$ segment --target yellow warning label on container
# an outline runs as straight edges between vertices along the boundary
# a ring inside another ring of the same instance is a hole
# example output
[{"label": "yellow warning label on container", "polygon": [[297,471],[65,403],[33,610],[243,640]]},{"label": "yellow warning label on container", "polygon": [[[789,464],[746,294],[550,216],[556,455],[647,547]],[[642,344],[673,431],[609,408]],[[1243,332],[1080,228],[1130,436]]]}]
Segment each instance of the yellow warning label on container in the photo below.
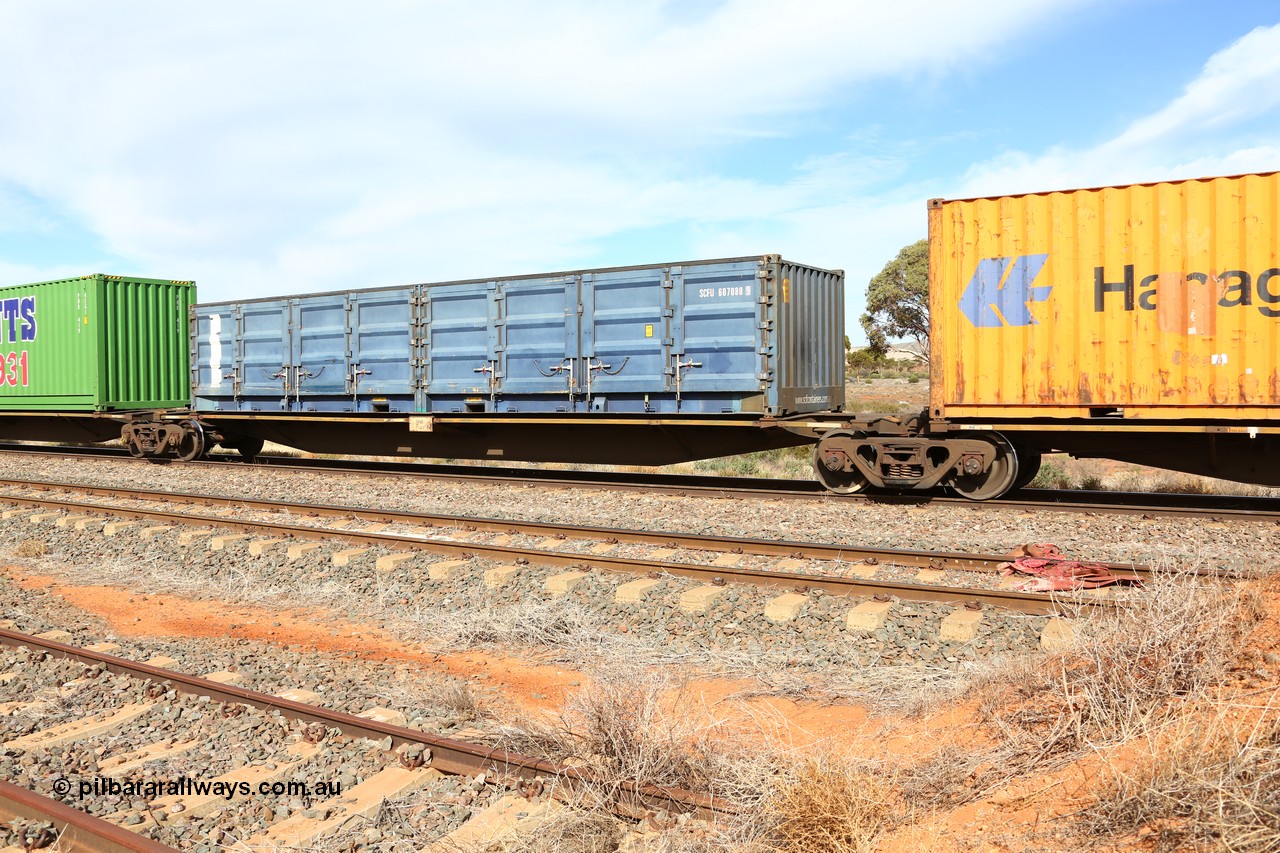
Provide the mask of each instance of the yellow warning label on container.
[{"label": "yellow warning label on container", "polygon": [[790,283],[789,279],[784,278],[782,282],[782,287],[783,303],[789,303],[790,299]]},{"label": "yellow warning label on container", "polygon": [[645,337],[649,338],[653,337],[654,329],[653,324],[646,324],[645,329]]}]

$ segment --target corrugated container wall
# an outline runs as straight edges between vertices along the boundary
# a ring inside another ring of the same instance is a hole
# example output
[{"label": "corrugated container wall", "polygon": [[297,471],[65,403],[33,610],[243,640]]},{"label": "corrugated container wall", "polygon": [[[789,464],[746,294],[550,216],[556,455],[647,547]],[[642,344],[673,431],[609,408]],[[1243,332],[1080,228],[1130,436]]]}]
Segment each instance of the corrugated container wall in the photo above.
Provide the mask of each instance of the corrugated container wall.
[{"label": "corrugated container wall", "polygon": [[427,284],[195,306],[192,325],[192,379],[197,409],[208,411],[425,412],[438,413],[743,413],[780,414],[823,410],[843,405],[843,274],[787,262],[774,255]]},{"label": "corrugated container wall", "polygon": [[104,411],[185,406],[189,404],[187,315],[194,291],[194,283],[100,275],[0,288],[0,411]]},{"label": "corrugated container wall", "polygon": [[1085,417],[1121,414],[1127,418],[1255,418],[1280,412],[1280,173],[1261,174],[957,201],[932,200],[929,204],[932,400],[934,417]]}]

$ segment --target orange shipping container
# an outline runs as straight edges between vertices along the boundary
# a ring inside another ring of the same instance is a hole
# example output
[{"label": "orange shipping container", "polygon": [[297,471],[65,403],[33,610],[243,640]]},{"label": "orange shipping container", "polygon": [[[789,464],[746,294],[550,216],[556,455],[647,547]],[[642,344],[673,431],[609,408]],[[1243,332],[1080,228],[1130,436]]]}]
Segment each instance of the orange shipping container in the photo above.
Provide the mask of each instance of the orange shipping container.
[{"label": "orange shipping container", "polygon": [[933,200],[929,203],[932,399],[934,418],[1095,417],[1120,413],[1127,419],[1174,418],[1256,419],[1280,417],[1280,173],[1271,173],[967,200]]}]

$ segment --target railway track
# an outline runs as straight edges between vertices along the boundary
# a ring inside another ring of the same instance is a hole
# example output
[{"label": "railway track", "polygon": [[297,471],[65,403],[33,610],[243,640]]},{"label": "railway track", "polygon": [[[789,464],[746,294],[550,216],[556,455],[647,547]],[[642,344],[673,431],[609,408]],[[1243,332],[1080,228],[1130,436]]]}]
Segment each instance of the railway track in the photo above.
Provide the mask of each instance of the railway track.
[{"label": "railway track", "polygon": [[[994,606],[1037,615],[1053,613],[1066,606],[1064,601],[1013,589],[946,585],[947,571],[992,575],[1007,556],[875,548],[715,536],[705,536],[425,514],[148,490],[132,490],[21,480],[0,480],[0,503],[64,514],[61,523],[102,529],[110,518],[142,519],[160,525],[181,525],[210,531],[225,529],[268,539],[328,540],[404,553],[426,552],[464,559],[484,558],[517,570],[522,565],[687,578],[718,587],[731,583],[778,589],[814,591],[847,596],[944,603],[971,607]],[[313,521],[323,517],[405,527],[400,531],[324,526]],[[913,582],[876,577],[887,565],[922,569]],[[734,559],[750,555],[784,558],[769,569],[737,566]],[[649,548],[643,555],[616,555],[609,553],[625,542]],[[1127,564],[1105,564],[1118,573],[1146,575],[1147,568]],[[478,532],[496,534],[497,541],[481,542],[458,535]],[[534,545],[505,544],[513,534],[538,538]],[[173,504],[216,509],[206,513],[173,510]],[[52,496],[49,492],[87,495],[115,502]],[[1084,598],[1085,606],[1108,606],[1104,598]],[[583,542],[583,547],[563,550],[570,541]],[[681,549],[694,556],[674,560]],[[283,513],[291,518],[286,522],[277,520]]]},{"label": "railway track", "polygon": [[[59,641],[54,631],[42,636],[0,628],[0,647],[28,652],[25,659],[11,654],[0,682],[0,692],[17,698],[2,705],[10,717],[38,703],[33,686],[91,706],[97,711],[6,737],[0,747],[8,756],[30,756],[26,782],[34,787],[45,784],[64,801],[78,797],[99,813],[96,817],[45,796],[43,792],[0,783],[0,816],[28,824],[51,824],[54,829],[19,828],[17,850],[52,849],[157,853],[182,836],[180,827],[248,804],[247,799],[291,789],[281,781],[334,764],[317,763],[327,748],[362,756],[367,773],[354,787],[318,792],[307,809],[295,807],[247,837],[237,838],[227,848],[246,851],[320,847],[354,818],[375,813],[386,799],[429,788],[444,775],[468,777],[477,791],[489,787],[489,805],[425,848],[433,852],[459,849],[511,824],[516,813],[545,812],[587,785],[616,792],[614,812],[633,819],[664,812],[708,819],[732,813],[730,805],[707,794],[602,780],[592,770],[409,728],[388,720],[375,709],[358,716],[315,705],[318,695],[301,688],[274,695],[237,686],[225,671],[205,679],[172,670],[167,659],[140,662]],[[184,782],[177,793],[116,797],[116,809],[103,791],[146,777],[142,767],[191,752],[220,726],[255,733],[276,733],[263,759],[232,767],[201,782],[217,792],[204,792]],[[61,670],[43,675],[51,661],[70,661],[88,667],[74,675]],[[57,779],[41,778],[41,755],[59,758]],[[157,735],[145,723],[168,718],[175,723]],[[108,674],[126,677],[129,684],[106,678]]]},{"label": "railway track", "polygon": [[[302,458],[287,456],[261,455],[250,467],[297,472],[334,472],[354,476],[382,477],[390,475],[440,481],[513,484],[524,483],[547,488],[585,488],[673,495],[745,499],[825,500],[910,506],[931,505],[963,508],[1124,515],[1280,523],[1280,498],[1257,496],[1228,496],[1072,490],[1025,489],[1009,498],[979,502],[947,495],[902,495],[880,494],[836,496],[823,489],[816,481],[597,471],[573,471],[512,467],[494,468],[460,465]],[[122,448],[0,444],[0,453],[112,459],[139,464],[156,464],[134,459]],[[217,455],[182,465],[207,466],[246,465],[237,455]]]},{"label": "railway track", "polygon": [[133,833],[112,823],[82,812],[61,802],[5,781],[0,781],[0,823],[9,825],[22,842],[0,848],[0,853],[24,853],[47,848],[68,853],[169,853],[174,849]]}]

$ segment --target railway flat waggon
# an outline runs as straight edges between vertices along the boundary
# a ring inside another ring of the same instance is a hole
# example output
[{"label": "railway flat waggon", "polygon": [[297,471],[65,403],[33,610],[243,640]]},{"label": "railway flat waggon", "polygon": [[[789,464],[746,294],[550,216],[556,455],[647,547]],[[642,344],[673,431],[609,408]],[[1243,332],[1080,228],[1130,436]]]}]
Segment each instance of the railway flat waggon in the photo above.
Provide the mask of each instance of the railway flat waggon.
[{"label": "railway flat waggon", "polygon": [[[190,459],[215,442],[252,455],[265,439],[314,452],[654,465],[801,444],[808,439],[774,426],[779,418],[843,407],[843,273],[764,256],[437,283],[196,305],[191,313],[191,385],[195,418],[186,418],[179,456]],[[126,427],[126,440],[144,452],[173,445],[164,423],[143,422]]]}]

